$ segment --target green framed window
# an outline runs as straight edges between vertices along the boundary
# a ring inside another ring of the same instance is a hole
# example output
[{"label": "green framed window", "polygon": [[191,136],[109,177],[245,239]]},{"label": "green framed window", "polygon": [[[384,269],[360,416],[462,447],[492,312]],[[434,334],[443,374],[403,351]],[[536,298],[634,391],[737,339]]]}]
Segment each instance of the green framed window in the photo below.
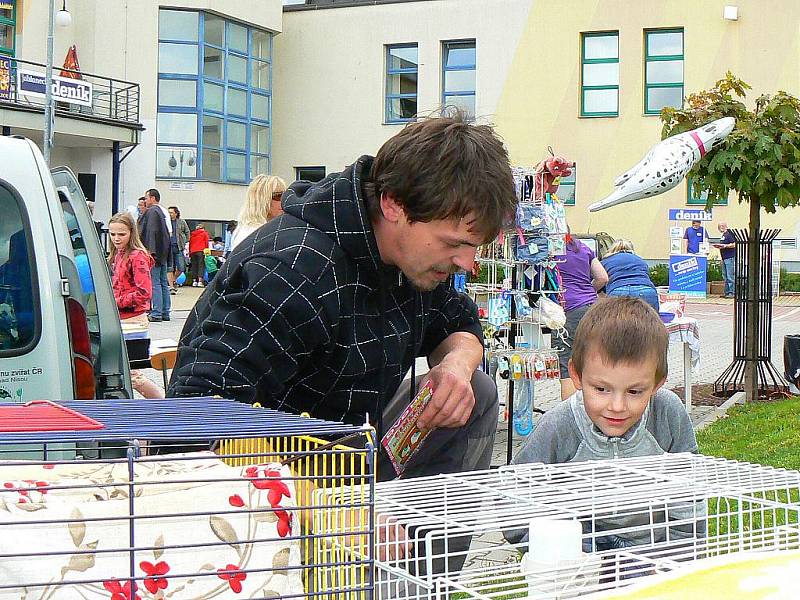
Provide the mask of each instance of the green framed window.
[{"label": "green framed window", "polygon": [[576,170],[573,166],[572,172],[569,176],[561,179],[556,194],[565,206],[575,206],[576,202]]},{"label": "green framed window", "polygon": [[[687,177],[686,180],[687,184],[686,197],[686,204],[689,205],[705,206],[707,202],[708,196],[707,190],[703,190],[698,195],[694,187],[692,177]],[[728,203],[727,199],[714,202],[714,206],[726,206]]]},{"label": "green framed window", "polygon": [[684,33],[682,28],[674,29],[645,30],[645,88],[644,103],[645,114],[658,115],[663,107],[682,107],[684,92]]},{"label": "green framed window", "polygon": [[617,117],[619,113],[619,35],[617,31],[611,32],[587,32],[581,34],[581,117]]},{"label": "green framed window", "polygon": [[0,55],[14,56],[15,52],[16,22],[16,18],[17,0],[0,0]]}]

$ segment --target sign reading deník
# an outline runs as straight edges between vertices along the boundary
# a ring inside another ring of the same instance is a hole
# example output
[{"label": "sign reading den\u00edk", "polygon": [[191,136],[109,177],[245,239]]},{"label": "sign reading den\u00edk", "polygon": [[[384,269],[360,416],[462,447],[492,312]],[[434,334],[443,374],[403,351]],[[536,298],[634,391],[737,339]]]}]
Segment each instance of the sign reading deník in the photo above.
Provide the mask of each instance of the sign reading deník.
[{"label": "sign reading den\u00edk", "polygon": [[684,293],[691,296],[705,296],[707,287],[706,283],[707,261],[706,256],[700,255],[685,255],[679,254],[670,256],[669,271],[669,291],[672,293]]},{"label": "sign reading den\u00edk", "polygon": [[691,209],[682,208],[678,209],[669,209],[669,221],[712,221],[712,212],[701,209]]},{"label": "sign reading den\u00edk", "polygon": [[[52,76],[52,95],[54,100],[92,107],[92,84],[82,80]],[[46,98],[46,78],[44,73],[24,70],[17,70],[18,93],[37,97]]]}]

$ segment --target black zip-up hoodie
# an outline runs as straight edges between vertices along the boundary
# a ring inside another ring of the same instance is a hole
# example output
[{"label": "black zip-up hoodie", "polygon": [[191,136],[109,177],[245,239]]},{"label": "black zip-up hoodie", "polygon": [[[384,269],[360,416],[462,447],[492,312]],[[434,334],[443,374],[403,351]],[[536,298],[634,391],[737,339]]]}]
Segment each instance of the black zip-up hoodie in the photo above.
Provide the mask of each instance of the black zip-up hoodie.
[{"label": "black zip-up hoodie", "polygon": [[465,295],[457,292],[445,282],[430,292],[417,292],[396,268],[383,264],[364,202],[363,182],[369,175],[373,158],[365,156],[339,174],[331,174],[319,183],[295,182],[282,197],[285,213],[252,233],[233,252],[191,312],[182,333],[177,360],[168,391],[169,396],[219,395],[295,413],[309,412],[313,417],[362,424],[367,412],[374,424],[379,405],[391,398],[416,356],[428,356],[451,332],[466,331],[483,340],[475,304]]}]

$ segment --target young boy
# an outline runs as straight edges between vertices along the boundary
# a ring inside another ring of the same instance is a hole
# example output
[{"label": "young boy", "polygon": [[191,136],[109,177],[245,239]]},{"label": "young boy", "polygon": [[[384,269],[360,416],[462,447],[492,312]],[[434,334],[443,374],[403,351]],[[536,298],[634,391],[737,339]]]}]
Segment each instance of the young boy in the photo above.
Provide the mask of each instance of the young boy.
[{"label": "young boy", "polygon": [[[569,374],[578,391],[540,419],[527,442],[515,458],[514,463],[561,463],[698,451],[691,421],[681,401],[673,392],[662,388],[667,376],[668,334],[657,313],[641,299],[629,297],[610,297],[597,301],[581,320],[575,334],[571,359],[568,364]],[[629,531],[595,538],[594,543],[584,544],[585,551],[625,547],[663,540],[667,532],[656,527],[657,539],[651,539],[648,514],[644,508],[632,508],[628,515],[584,524],[584,533],[632,527]],[[670,539],[702,536],[704,510],[700,503],[684,503],[669,506],[669,520],[696,518],[696,522],[670,528]],[[521,540],[521,533],[508,532],[507,538]]]}]

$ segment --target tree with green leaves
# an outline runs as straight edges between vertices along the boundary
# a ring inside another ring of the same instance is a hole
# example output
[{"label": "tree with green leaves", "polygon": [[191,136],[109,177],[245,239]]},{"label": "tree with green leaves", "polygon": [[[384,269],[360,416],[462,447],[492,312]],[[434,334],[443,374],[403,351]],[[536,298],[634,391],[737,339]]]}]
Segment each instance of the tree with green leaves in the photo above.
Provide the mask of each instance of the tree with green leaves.
[{"label": "tree with green leaves", "polygon": [[[759,240],[761,208],[771,214],[777,209],[800,205],[800,99],[783,91],[758,97],[752,110],[743,103],[750,86],[729,72],[711,88],[689,95],[682,108],[664,108],[661,113],[663,138],[682,133],[723,117],[733,117],[737,121],[734,129],[717,149],[703,157],[690,172],[696,193],[708,190],[707,210],[717,201],[727,199],[731,190],[735,191],[740,202],[749,202],[749,240]],[[747,365],[744,382],[747,402],[758,397],[757,357],[758,311],[754,309],[760,294],[760,275],[759,245],[751,242],[748,247],[747,299],[752,303],[748,311],[745,332]]]}]

